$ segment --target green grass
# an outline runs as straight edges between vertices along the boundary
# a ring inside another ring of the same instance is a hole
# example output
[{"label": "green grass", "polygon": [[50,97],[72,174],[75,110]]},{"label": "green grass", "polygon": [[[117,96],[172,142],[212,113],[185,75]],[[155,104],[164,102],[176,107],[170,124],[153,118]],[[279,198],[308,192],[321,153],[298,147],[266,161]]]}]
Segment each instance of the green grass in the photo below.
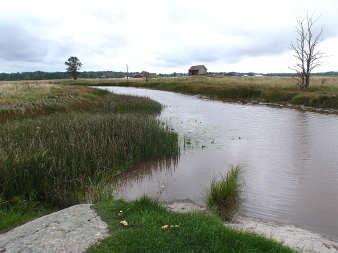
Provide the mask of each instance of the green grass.
[{"label": "green grass", "polygon": [[65,206],[85,200],[87,194],[91,194],[91,186],[98,184],[102,180],[109,180],[141,162],[177,154],[177,136],[161,126],[160,122],[153,117],[135,114],[76,114],[72,113],[49,116],[37,119],[12,122],[0,127],[0,155],[2,159],[0,169],[0,193],[7,201],[13,197],[33,194],[38,198],[37,200],[59,206]]},{"label": "green grass", "polygon": [[[127,202],[120,200],[105,200],[98,203],[96,208],[103,219],[108,223],[112,236],[104,240],[99,244],[88,250],[89,253],[94,253],[117,252],[121,253],[126,252],[130,253],[137,252],[157,253],[160,252],[209,252],[258,253],[269,252],[278,253],[295,252],[290,249],[285,247],[274,241],[266,239],[257,235],[239,232],[224,227],[222,220],[214,215],[203,213],[189,213],[183,214],[170,212],[157,202],[147,198],[143,198],[139,200],[131,202]],[[124,226],[119,223],[123,220],[128,221],[128,226]],[[166,228],[161,227],[166,225],[170,225]]]},{"label": "green grass", "polygon": [[33,201],[27,201],[20,198],[15,198],[10,204],[6,201],[0,199],[0,233],[8,230],[16,226],[35,218],[46,214],[52,210],[51,208],[42,206],[41,203]]},{"label": "green grass", "polygon": [[239,176],[240,168],[237,166],[229,168],[231,169],[221,178],[217,180],[213,179],[208,193],[207,200],[208,207],[213,210],[222,217],[227,220],[230,220],[237,208],[239,200],[240,187],[239,182]]},{"label": "green grass", "polygon": [[106,95],[110,93],[106,91],[87,87],[72,86],[68,86],[46,83],[34,83],[17,82],[13,83],[0,84],[0,123],[4,123],[14,119],[20,119],[36,117],[43,115],[48,115],[56,112],[87,111],[97,107],[98,105],[103,104],[101,100]]},{"label": "green grass", "polygon": [[227,101],[258,102],[284,104],[290,104],[296,106],[302,105],[317,108],[338,109],[338,78],[313,77],[312,81],[311,88],[307,90],[300,90],[297,85],[297,80],[293,78],[263,77],[187,77],[183,78],[160,78],[152,79],[147,82],[143,80],[131,80],[127,81],[123,80],[79,80],[75,82],[69,81],[61,81],[61,83],[78,85],[121,86],[139,87],[178,92],[188,94],[198,94],[207,96],[213,99],[217,99]]},{"label": "green grass", "polygon": [[[39,110],[34,110],[34,116],[28,111],[24,111],[22,116],[5,118],[6,123],[0,124],[0,199],[6,204],[6,208],[1,207],[2,229],[22,222],[42,213],[35,208],[24,208],[24,212],[18,211],[17,199],[21,199],[30,206],[47,206],[51,208],[60,208],[81,202],[94,202],[112,192],[111,183],[117,176],[140,163],[156,159],[167,159],[178,154],[178,146],[177,135],[165,127],[155,116],[163,109],[160,104],[148,98],[129,96],[117,95],[87,87],[78,87],[59,86],[63,88],[62,92],[67,93],[70,89],[73,93],[72,102],[65,105],[57,103],[51,106],[47,103],[38,105]],[[53,110],[60,107],[65,110]],[[73,96],[78,98],[73,101]]]}]

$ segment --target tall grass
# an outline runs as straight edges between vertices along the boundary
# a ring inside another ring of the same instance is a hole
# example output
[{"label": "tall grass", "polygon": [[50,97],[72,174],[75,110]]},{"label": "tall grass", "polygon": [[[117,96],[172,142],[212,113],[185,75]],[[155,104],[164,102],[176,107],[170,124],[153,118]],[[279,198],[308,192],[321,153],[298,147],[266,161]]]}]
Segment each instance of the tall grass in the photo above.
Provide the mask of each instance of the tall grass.
[{"label": "tall grass", "polygon": [[221,178],[217,180],[213,178],[207,197],[207,201],[208,207],[215,211],[222,217],[227,220],[231,219],[238,206],[240,189],[239,178],[240,166],[235,166],[230,168],[226,175]]},{"label": "tall grass", "polygon": [[161,110],[161,105],[146,98],[116,95],[103,96],[100,103],[89,110],[93,112],[81,113],[77,112],[61,113],[30,119],[11,121],[0,126],[0,197],[9,203],[18,196],[28,199],[34,199],[38,201],[60,207],[94,198],[101,195],[95,191],[100,190],[114,177],[125,171],[138,163],[149,160],[174,155],[178,153],[177,135],[167,129],[153,116]]},{"label": "tall grass", "polygon": [[46,214],[49,210],[38,202],[27,200],[20,198],[14,198],[11,202],[5,201],[0,198],[0,233],[4,232],[9,229],[15,226],[28,221],[38,216]]},{"label": "tall grass", "polygon": [[109,92],[102,90],[87,87],[71,86],[66,86],[51,84],[46,84],[40,83],[38,84],[14,83],[8,84],[0,84],[0,124],[15,119],[19,119],[37,117],[43,115],[48,115],[52,113],[59,112],[82,111],[86,111],[94,109],[102,105],[106,104],[106,99],[109,98]]}]

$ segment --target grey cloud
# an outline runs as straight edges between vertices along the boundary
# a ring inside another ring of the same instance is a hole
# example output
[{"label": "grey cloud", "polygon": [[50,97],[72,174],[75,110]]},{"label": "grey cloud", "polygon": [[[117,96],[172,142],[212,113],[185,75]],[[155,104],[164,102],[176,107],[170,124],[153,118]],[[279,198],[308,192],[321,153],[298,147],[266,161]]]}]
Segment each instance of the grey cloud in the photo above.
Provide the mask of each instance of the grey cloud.
[{"label": "grey cloud", "polygon": [[38,25],[34,31],[32,28],[32,24],[27,22],[26,26],[31,28],[26,30],[23,25],[18,23],[6,24],[7,23],[0,24],[0,72],[5,71],[11,72],[14,71],[22,71],[49,70],[57,69],[57,63],[60,62],[62,67],[65,56],[70,55],[74,50],[75,45],[72,43],[60,43],[44,38],[44,34],[39,34]]},{"label": "grey cloud", "polygon": [[273,34],[268,32],[260,33],[255,33],[252,32],[243,34],[242,39],[246,41],[245,46],[235,45],[231,46],[226,46],[220,45],[211,47],[209,46],[191,46],[178,51],[159,55],[158,59],[161,65],[167,67],[173,67],[179,65],[184,65],[198,63],[207,63],[221,60],[227,63],[235,63],[246,57],[253,57],[258,56],[279,54],[289,49],[290,44],[292,40],[292,33],[288,32],[281,32],[277,34]]},{"label": "grey cloud", "polygon": [[26,61],[30,62],[39,60],[47,54],[47,48],[45,47],[46,41],[35,36],[19,26],[8,24],[0,24],[0,56],[3,60],[12,61]]},{"label": "grey cloud", "polygon": [[[232,47],[223,45],[211,46],[203,46],[203,47],[192,45],[186,46],[181,50],[174,52],[168,52],[160,54],[157,59],[160,65],[164,67],[173,67],[179,65],[183,65],[214,62],[220,60],[226,63],[236,63],[246,57],[253,57],[271,55],[276,55],[285,52],[290,48],[290,44],[296,39],[296,19],[295,22],[295,26],[287,27],[279,27],[249,30],[239,27],[235,24],[219,29],[221,34],[225,36],[237,36],[242,38],[241,40],[246,42],[245,46],[241,45],[233,45]],[[338,30],[336,29],[338,20],[328,16],[320,16],[315,27],[315,33],[319,32],[320,28],[323,27],[322,41],[338,35]]]},{"label": "grey cloud", "polygon": [[96,47],[91,50],[97,54],[104,54],[107,49],[112,49],[116,51],[122,48],[123,47],[127,46],[128,42],[126,38],[120,34],[107,34],[101,38],[100,41]]},{"label": "grey cloud", "polygon": [[71,55],[78,55],[84,60],[92,55],[104,55],[107,50],[112,50],[118,52],[118,49],[127,44],[127,43],[123,36],[118,34],[110,34],[102,35],[96,43],[88,44],[86,40],[80,41],[76,41],[71,38],[64,38],[57,41],[47,38],[41,30],[38,22],[29,22],[27,21],[24,26],[22,23],[0,23],[0,71],[11,71],[11,69],[15,71],[46,70],[63,70],[63,63],[66,58]]}]

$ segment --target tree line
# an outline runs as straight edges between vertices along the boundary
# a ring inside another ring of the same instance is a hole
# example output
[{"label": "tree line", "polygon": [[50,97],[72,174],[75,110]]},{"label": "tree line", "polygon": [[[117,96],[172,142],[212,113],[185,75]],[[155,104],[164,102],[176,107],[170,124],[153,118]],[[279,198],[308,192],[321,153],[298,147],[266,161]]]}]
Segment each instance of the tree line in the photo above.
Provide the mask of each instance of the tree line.
[{"label": "tree line", "polygon": [[[29,72],[7,73],[0,73],[0,81],[8,81],[31,80],[45,80],[62,79],[66,79],[70,77],[68,72],[50,72],[36,71],[34,72]],[[79,72],[81,78],[95,79],[102,78],[125,78],[127,74],[126,72],[110,71],[85,71]],[[209,72],[208,75],[211,76],[246,76],[250,77],[253,76],[260,75],[268,77],[270,76],[291,77],[295,77],[298,75],[295,73],[272,73],[264,74],[252,72],[247,73],[245,72]],[[178,77],[187,76],[187,73],[170,73],[166,74],[156,74],[156,77]],[[314,76],[327,76],[336,77],[338,76],[338,72],[331,71],[333,72],[321,72],[311,74]],[[140,75],[144,72],[130,72],[128,76],[132,77],[136,75]],[[155,76],[155,74],[152,75]]]},{"label": "tree line", "polygon": [[[36,71],[34,72],[29,72],[7,73],[0,73],[0,80],[3,81],[7,81],[28,80],[40,80],[61,79],[65,79],[69,78],[69,73],[67,72],[50,72]],[[110,71],[82,71],[84,72],[79,72],[82,79],[83,78],[122,78],[126,76],[126,72]],[[136,74],[136,72],[132,72],[134,73],[130,73],[131,75]]]}]

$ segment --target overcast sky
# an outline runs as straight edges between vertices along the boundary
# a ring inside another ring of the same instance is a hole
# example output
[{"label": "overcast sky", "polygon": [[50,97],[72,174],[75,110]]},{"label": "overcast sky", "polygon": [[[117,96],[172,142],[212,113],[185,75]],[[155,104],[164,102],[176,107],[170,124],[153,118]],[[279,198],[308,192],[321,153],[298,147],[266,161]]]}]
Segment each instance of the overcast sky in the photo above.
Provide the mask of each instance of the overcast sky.
[{"label": "overcast sky", "polygon": [[205,64],[209,71],[266,72],[290,72],[289,67],[293,65],[293,59],[289,47],[295,36],[296,19],[304,16],[308,13],[320,17],[317,25],[324,26],[323,40],[320,46],[322,51],[326,54],[322,67],[318,71],[338,70],[338,0],[285,0],[281,1],[265,0],[207,0],[203,1],[193,0],[111,0],[80,1],[62,0],[55,1],[39,0],[1,0],[0,9],[0,72],[43,71],[64,71],[64,62],[68,56],[78,56],[83,63],[83,70],[104,70],[125,71],[125,66],[128,62],[131,71],[172,72],[186,72],[190,65]]}]

